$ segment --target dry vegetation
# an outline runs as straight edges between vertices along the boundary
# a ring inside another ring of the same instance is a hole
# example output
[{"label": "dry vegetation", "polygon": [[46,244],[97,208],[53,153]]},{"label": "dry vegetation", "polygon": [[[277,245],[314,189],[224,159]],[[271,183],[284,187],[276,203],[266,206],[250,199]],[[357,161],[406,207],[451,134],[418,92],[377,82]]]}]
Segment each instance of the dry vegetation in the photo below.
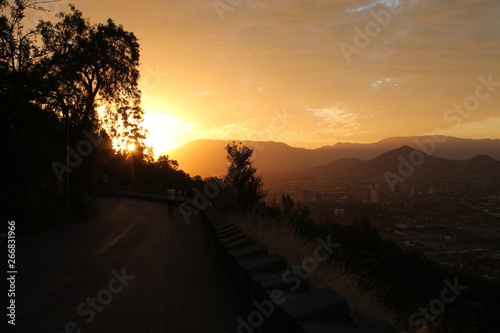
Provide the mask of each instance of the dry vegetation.
[{"label": "dry vegetation", "polygon": [[[356,287],[357,277],[342,269],[342,262],[325,262],[318,264],[318,269],[310,274],[311,287],[315,289],[330,287],[345,297],[349,304],[352,318],[359,326],[379,320],[385,320],[397,327],[405,327],[408,323],[396,313],[386,308],[373,292],[362,291]],[[278,224],[269,219],[259,217],[238,215],[231,217],[233,221],[240,226],[247,235],[266,245],[271,253],[277,253],[284,257],[290,265],[296,265],[301,266],[304,259],[313,256],[314,249],[319,245],[315,242],[301,237],[292,231],[291,227],[285,223]]]}]

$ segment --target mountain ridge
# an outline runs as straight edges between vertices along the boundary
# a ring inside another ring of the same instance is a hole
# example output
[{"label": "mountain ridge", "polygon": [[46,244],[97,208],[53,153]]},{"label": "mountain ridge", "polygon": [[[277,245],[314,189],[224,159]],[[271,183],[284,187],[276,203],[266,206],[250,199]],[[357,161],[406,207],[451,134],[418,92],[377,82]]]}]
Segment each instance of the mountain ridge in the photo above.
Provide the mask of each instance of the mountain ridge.
[{"label": "mountain ridge", "polygon": [[367,161],[403,146],[419,150],[434,157],[455,160],[464,160],[471,159],[479,155],[486,155],[496,160],[500,160],[500,139],[467,139],[452,137],[439,137],[442,143],[438,143],[433,136],[413,136],[388,138],[372,143],[338,143],[333,146],[325,146],[314,149],[301,148],[293,147],[283,142],[267,141],[225,140],[201,139],[189,142],[185,145],[167,152],[170,158],[177,160],[181,168],[192,175],[200,175],[204,177],[225,174],[227,167],[226,153],[223,147],[232,142],[240,142],[254,149],[254,164],[259,172],[266,173],[280,171],[293,171],[310,170],[341,159],[358,159]]}]

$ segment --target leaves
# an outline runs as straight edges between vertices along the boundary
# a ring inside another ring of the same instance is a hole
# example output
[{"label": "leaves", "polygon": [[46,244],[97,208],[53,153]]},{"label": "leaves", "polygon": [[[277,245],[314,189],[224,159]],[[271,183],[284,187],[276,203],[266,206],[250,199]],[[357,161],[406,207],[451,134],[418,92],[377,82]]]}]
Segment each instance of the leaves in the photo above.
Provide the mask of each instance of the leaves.
[{"label": "leaves", "polygon": [[144,112],[140,105],[141,93],[138,87],[139,72],[138,70],[140,54],[138,41],[133,33],[125,31],[121,25],[117,25],[110,19],[104,24],[91,24],[75,6],[70,6],[71,12],[58,14],[60,21],[55,24],[43,21],[38,27],[48,55],[38,64],[46,82],[47,94],[46,108],[62,117],[69,118],[69,123],[72,128],[98,130],[102,127],[106,129],[119,145],[119,149],[123,149],[131,141],[144,150],[143,141],[147,134],[141,126]]},{"label": "leaves", "polygon": [[226,146],[227,158],[230,163],[225,179],[237,193],[237,200],[240,207],[246,210],[248,210],[256,206],[265,195],[262,189],[263,184],[261,178],[256,176],[256,169],[253,167],[251,159],[254,150],[241,144],[238,145],[234,142]]}]

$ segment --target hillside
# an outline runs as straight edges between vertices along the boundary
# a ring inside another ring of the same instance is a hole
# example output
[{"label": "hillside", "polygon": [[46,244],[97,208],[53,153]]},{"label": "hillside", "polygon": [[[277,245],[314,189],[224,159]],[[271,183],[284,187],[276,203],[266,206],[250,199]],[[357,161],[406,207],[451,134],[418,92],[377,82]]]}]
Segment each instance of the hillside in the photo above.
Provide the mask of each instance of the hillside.
[{"label": "hillside", "polygon": [[[420,137],[401,137],[389,138],[373,143],[362,144],[356,143],[338,143],[332,146],[327,146],[316,149],[308,149],[292,147],[284,143],[276,142],[246,141],[242,142],[248,146],[254,148],[254,163],[260,173],[265,174],[281,172],[292,173],[296,171],[309,170],[326,165],[335,161],[339,163],[348,163],[351,168],[356,163],[353,159],[368,161],[376,158],[387,152],[406,146],[426,152],[433,152],[432,157],[453,160],[463,160],[472,159],[479,155],[488,155],[490,159],[500,160],[500,140],[483,139],[479,140],[447,137],[440,143],[436,143],[431,136],[422,136]],[[226,174],[226,154],[224,148],[227,144],[235,140],[196,140],[176,149],[166,152],[170,157],[178,161],[181,168],[192,175],[199,175],[203,177]],[[432,158],[418,171],[423,174],[445,162]],[[366,170],[371,169],[379,171],[387,167],[381,162],[373,161],[365,166]],[[472,166],[464,166],[465,170],[473,170]],[[332,165],[335,169],[341,169],[340,165]],[[478,162],[477,158],[476,160],[469,162],[471,165]],[[397,161],[397,155],[393,161]],[[347,160],[342,162],[338,160]],[[391,162],[385,161],[386,164]]]},{"label": "hillside", "polygon": [[[323,151],[292,147],[286,144],[278,142],[267,142],[243,141],[243,144],[254,149],[254,164],[260,172],[267,172],[279,170],[287,171],[294,170],[301,170],[328,163],[333,160],[331,152],[327,150]],[[168,154],[171,158],[178,161],[181,168],[192,175],[200,175],[204,177],[218,175],[226,172],[227,164],[225,146],[233,141],[241,142],[237,140],[196,140],[176,149],[169,151]]]},{"label": "hillside", "polygon": [[462,160],[452,160],[428,155],[413,148],[408,146],[401,147],[384,153],[374,158],[367,161],[363,161],[356,159],[341,159],[313,169],[308,174],[316,178],[365,178],[383,176],[385,172],[389,171],[395,174],[399,174],[400,166],[405,164],[403,171],[413,169],[410,175],[421,176],[427,176],[434,177],[448,175],[496,174],[500,173],[500,161],[494,159],[486,155],[478,155],[470,159]]},{"label": "hillside", "polygon": [[[323,146],[317,150],[329,150],[334,152],[340,158],[354,157],[367,160],[375,157],[383,153],[397,148],[403,146],[409,146],[428,153],[435,156],[450,159],[468,159],[480,154],[488,155],[500,161],[500,139],[469,139],[446,136],[439,138],[435,138],[431,136],[410,136],[408,137],[393,137],[384,139],[374,143],[338,143],[332,146]],[[434,153],[430,152],[434,147]]]}]

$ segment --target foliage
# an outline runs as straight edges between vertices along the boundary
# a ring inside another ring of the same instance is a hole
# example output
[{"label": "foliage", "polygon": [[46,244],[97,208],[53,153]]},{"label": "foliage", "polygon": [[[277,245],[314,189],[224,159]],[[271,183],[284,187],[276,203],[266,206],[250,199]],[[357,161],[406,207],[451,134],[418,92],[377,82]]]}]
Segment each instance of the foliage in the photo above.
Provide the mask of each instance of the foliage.
[{"label": "foliage", "polygon": [[193,182],[188,174],[178,168],[178,162],[169,158],[170,157],[165,155],[160,157],[155,161],[150,161],[138,160],[136,166],[136,182],[134,187],[135,191],[150,193],[163,194],[170,184],[176,188],[184,187],[185,188],[190,188]]},{"label": "foliage", "polygon": [[228,170],[225,180],[235,192],[237,196],[237,203],[243,210],[247,211],[255,207],[265,195],[262,189],[263,184],[261,178],[256,175],[256,170],[253,166],[251,158],[254,150],[241,144],[238,145],[234,142],[226,146],[227,158],[230,164]]},{"label": "foliage", "polygon": [[125,30],[110,19],[104,24],[90,24],[74,6],[70,6],[72,12],[58,14],[60,21],[55,24],[51,22],[42,22],[38,26],[44,45],[46,55],[39,64],[39,70],[43,75],[46,90],[43,96],[45,108],[67,119],[68,126],[80,133],[83,129],[98,131],[100,126],[104,126],[111,137],[120,139],[121,149],[131,142],[141,144],[146,135],[140,125],[143,119],[143,111],[140,105],[141,95],[138,85],[139,45],[134,34]]},{"label": "foliage", "polygon": [[319,225],[308,216],[307,209],[301,208],[287,195],[283,195],[280,205],[261,203],[255,213],[268,218],[272,218],[275,223],[292,224],[294,233],[311,240],[319,236],[323,238],[330,236],[332,242],[341,244],[341,251],[334,252],[328,261],[341,263],[342,267],[337,267],[357,276],[358,287],[365,290],[373,290],[381,297],[385,304],[399,313],[407,321],[402,324],[408,324],[408,319],[412,313],[417,313],[435,299],[440,299],[443,290],[446,286],[443,281],[447,280],[452,283],[457,277],[459,284],[468,286],[452,304],[447,304],[445,310],[438,317],[441,327],[439,332],[498,332],[497,314],[500,310],[498,299],[500,295],[500,286],[472,276],[461,274],[454,270],[448,270],[414,252],[405,252],[394,243],[382,239],[377,230],[372,228],[366,216],[348,226],[334,223]]},{"label": "foliage", "polygon": [[[131,161],[136,162],[139,172],[142,165],[154,164],[143,143],[146,134],[141,126],[143,111],[140,105],[141,93],[138,88],[139,45],[135,36],[110,20],[103,24],[92,24],[72,5],[69,13],[59,13],[57,23],[41,22],[37,28],[27,29],[24,24],[26,10],[43,10],[43,4],[52,1],[22,0],[0,0],[0,129],[4,144],[4,184],[1,196],[1,215],[4,220],[17,220],[19,232],[34,232],[57,225],[74,213],[87,217],[95,211],[95,195],[100,194],[113,194],[125,185],[131,185]],[[118,140],[125,144],[133,141],[137,148],[132,154],[127,151],[115,151],[113,143]]]}]

